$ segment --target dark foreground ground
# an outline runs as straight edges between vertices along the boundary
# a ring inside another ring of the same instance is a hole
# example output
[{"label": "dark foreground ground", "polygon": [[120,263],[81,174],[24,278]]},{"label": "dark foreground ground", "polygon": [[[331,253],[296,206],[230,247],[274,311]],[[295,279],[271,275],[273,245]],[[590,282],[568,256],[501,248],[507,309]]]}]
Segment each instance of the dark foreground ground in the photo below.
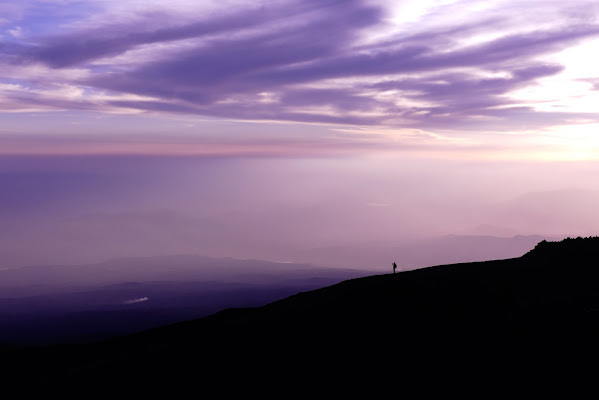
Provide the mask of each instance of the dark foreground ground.
[{"label": "dark foreground ground", "polygon": [[94,344],[3,350],[3,378],[6,391],[18,391],[23,398],[29,391],[47,395],[56,393],[83,398],[98,395],[114,397],[160,395],[170,398],[293,397],[312,397],[419,398],[459,396],[482,398],[505,397],[514,398],[556,395],[578,399],[583,394],[594,397],[598,358],[597,343],[599,329],[599,238],[578,238],[555,242],[542,242],[530,253],[515,259],[441,266],[399,273],[348,280],[336,285],[295,295],[260,308],[227,310],[205,318],[176,324]]}]

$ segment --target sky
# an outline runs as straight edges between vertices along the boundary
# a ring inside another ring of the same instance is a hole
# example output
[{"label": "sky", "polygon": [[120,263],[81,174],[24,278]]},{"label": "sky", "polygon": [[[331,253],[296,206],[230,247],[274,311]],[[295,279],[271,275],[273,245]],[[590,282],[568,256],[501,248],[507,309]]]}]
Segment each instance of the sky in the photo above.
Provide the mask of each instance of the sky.
[{"label": "sky", "polygon": [[0,265],[52,262],[85,262],[117,256],[190,252],[283,259],[294,249],[361,243],[396,243],[442,235],[591,235],[599,232],[599,184],[596,178],[599,168],[599,4],[595,1],[426,1],[310,1],[217,1],[10,0],[0,3],[0,251]]}]

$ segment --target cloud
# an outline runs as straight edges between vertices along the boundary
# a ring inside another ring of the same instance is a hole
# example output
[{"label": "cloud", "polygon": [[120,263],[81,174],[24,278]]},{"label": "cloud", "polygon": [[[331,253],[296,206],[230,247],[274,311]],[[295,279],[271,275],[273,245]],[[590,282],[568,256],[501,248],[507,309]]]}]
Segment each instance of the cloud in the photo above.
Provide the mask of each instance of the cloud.
[{"label": "cloud", "polygon": [[54,68],[66,67],[92,61],[99,58],[118,55],[138,46],[162,42],[167,42],[191,38],[196,38],[225,31],[233,31],[253,26],[265,21],[264,13],[249,12],[238,15],[224,16],[186,25],[147,30],[143,30],[138,27],[154,26],[153,22],[167,19],[167,15],[157,12],[142,16],[132,22],[103,26],[75,34],[70,34],[55,36],[45,40],[39,45],[31,49],[29,56],[32,61],[42,62]]},{"label": "cloud", "polygon": [[139,298],[125,301],[124,300],[123,304],[132,304],[144,302],[149,301],[149,298],[147,297],[143,297]]},{"label": "cloud", "polygon": [[[310,123],[428,128],[477,129],[519,123],[528,126],[549,121],[560,123],[579,115],[560,112],[539,112],[531,103],[523,103],[508,95],[515,90],[536,85],[544,78],[564,73],[565,65],[544,58],[599,35],[598,22],[579,10],[598,11],[589,3],[581,1],[575,12],[556,3],[545,9],[537,4],[517,5],[502,2],[473,11],[472,2],[462,1],[419,9],[408,19],[395,18],[389,4],[354,0],[330,1],[283,1],[270,3],[240,4],[203,11],[195,9],[185,18],[181,9],[151,6],[141,13],[109,3],[116,11],[97,12],[87,19],[88,24],[70,22],[62,31],[15,43],[0,43],[4,51],[0,61],[6,68],[0,79],[16,78],[15,68],[23,68],[22,85],[31,89],[23,93],[4,93],[4,109],[30,108],[190,114],[249,120],[292,121]],[[66,98],[56,87],[82,87],[83,96]],[[41,99],[30,95],[35,92],[58,93]],[[84,71],[69,78],[59,72],[67,70]],[[530,24],[521,23],[529,12]],[[462,17],[456,20],[447,17],[453,13]],[[538,15],[555,17],[550,22]],[[33,70],[46,72],[28,75]]]},{"label": "cloud", "polygon": [[21,27],[19,26],[18,26],[14,28],[7,31],[13,36],[13,37],[18,39],[22,37],[23,35],[23,31]]}]

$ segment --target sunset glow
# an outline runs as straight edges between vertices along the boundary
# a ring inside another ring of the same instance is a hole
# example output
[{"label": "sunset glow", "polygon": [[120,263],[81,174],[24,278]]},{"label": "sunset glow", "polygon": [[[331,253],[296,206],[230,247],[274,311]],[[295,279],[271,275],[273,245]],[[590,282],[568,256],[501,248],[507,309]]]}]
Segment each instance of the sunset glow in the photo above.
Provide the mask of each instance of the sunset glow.
[{"label": "sunset glow", "polygon": [[[221,256],[229,249],[239,255],[285,259],[285,246],[313,246],[453,234],[587,234],[599,232],[599,214],[593,202],[599,190],[599,57],[599,4],[595,1],[395,1],[379,0],[313,1],[210,1],[20,0],[0,3],[0,181],[7,189],[0,198],[2,216],[14,224],[2,228],[14,247],[0,251],[14,257],[31,243],[43,242],[34,214],[63,224],[93,212],[103,214],[174,211],[188,218],[205,217],[228,233],[235,226],[258,242],[246,246],[223,233],[211,248]],[[193,246],[165,248],[159,254],[194,250]],[[96,260],[113,253],[98,250]],[[137,253],[153,252],[149,245]]]}]

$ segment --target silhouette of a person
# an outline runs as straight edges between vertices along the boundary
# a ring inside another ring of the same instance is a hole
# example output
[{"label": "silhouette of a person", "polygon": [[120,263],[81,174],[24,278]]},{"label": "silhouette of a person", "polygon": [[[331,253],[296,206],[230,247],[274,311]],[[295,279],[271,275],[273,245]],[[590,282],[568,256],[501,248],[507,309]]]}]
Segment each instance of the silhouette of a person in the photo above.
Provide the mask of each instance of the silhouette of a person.
[{"label": "silhouette of a person", "polygon": [[393,273],[395,273],[397,266],[396,262],[393,262],[392,267],[393,265]]}]

